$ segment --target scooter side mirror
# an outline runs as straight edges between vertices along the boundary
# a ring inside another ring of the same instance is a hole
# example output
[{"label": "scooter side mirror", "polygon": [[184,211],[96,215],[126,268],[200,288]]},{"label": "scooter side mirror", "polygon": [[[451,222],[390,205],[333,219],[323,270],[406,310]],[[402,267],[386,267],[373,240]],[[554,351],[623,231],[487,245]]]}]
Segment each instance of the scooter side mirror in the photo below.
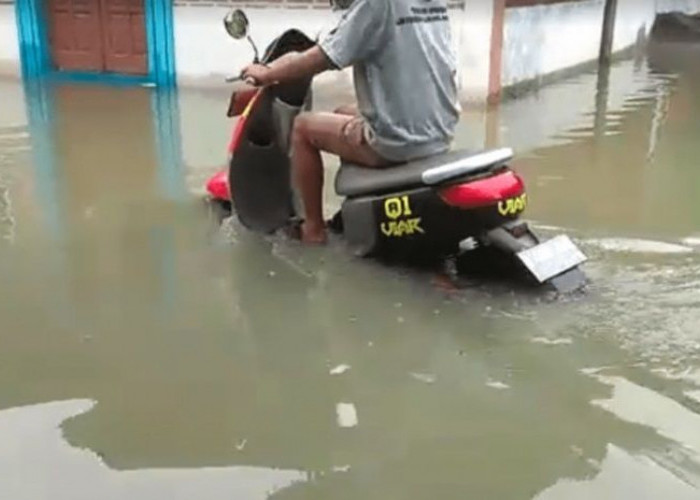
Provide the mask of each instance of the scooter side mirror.
[{"label": "scooter side mirror", "polygon": [[240,9],[236,9],[228,12],[224,18],[224,26],[228,34],[234,39],[239,40],[247,37],[248,35],[249,21],[245,13]]},{"label": "scooter side mirror", "polygon": [[259,53],[257,47],[253,41],[249,34],[249,21],[245,13],[240,9],[235,9],[228,12],[224,18],[224,26],[228,34],[234,39],[239,40],[245,38],[248,40],[252,47],[255,55],[254,62],[259,63]]}]

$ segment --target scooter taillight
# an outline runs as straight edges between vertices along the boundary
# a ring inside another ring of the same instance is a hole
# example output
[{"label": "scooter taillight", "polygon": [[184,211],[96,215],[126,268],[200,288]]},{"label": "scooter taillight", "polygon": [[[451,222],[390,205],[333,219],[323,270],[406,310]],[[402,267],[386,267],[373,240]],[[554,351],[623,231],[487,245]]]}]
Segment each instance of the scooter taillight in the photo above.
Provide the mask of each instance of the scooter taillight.
[{"label": "scooter taillight", "polygon": [[459,184],[449,186],[439,191],[440,197],[449,205],[460,208],[474,208],[492,205],[504,200],[518,196],[524,193],[525,187],[522,179],[512,171],[506,170],[505,172],[489,177]]}]

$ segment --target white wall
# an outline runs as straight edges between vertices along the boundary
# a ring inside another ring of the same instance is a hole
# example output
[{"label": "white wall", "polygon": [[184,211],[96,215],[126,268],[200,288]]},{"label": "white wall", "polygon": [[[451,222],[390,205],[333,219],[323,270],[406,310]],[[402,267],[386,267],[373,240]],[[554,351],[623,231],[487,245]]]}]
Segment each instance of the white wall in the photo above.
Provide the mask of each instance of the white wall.
[{"label": "white wall", "polygon": [[[178,74],[178,83],[186,85],[190,83],[204,84],[208,82],[213,84],[220,83],[225,76],[236,74],[246,65],[252,62],[253,52],[247,42],[232,40],[225,32],[222,21],[228,9],[216,7],[185,7],[174,8],[176,69]],[[261,51],[276,37],[291,27],[299,29],[312,38],[332,28],[336,21],[335,15],[329,10],[304,9],[300,10],[266,8],[246,10],[251,26],[250,33]]]},{"label": "white wall", "polygon": [[507,9],[504,24],[504,40],[502,66],[502,86],[509,86],[519,82],[529,80],[594,58],[599,48],[601,23],[603,8],[603,0],[587,0],[578,2]]},{"label": "white wall", "polygon": [[[247,42],[231,40],[224,30],[222,20],[228,9],[217,7],[183,7],[175,7],[175,46],[178,83],[183,86],[195,86],[220,85],[225,76],[234,74],[251,62],[253,55]],[[456,9],[450,11],[454,46],[458,53],[460,86],[464,100],[483,100],[488,90],[489,60],[493,0],[467,0],[466,10]],[[286,29],[293,27],[300,29],[312,38],[333,28],[337,22],[338,14],[326,9],[289,9],[264,8],[246,10],[251,23],[251,34],[261,50],[271,41]],[[331,82],[340,77],[342,85],[350,82],[349,73],[342,75],[325,74],[320,81]]]},{"label": "white wall", "polygon": [[14,77],[0,77],[0,129],[14,127],[22,127],[28,124],[26,113],[25,101],[23,88],[20,80]]},{"label": "white wall", "polygon": [[15,16],[14,5],[0,5],[0,74],[5,74],[18,75],[20,67],[20,60],[17,30]]},{"label": "white wall", "polygon": [[[507,9],[504,22],[504,42],[502,58],[502,85],[506,87],[521,82],[531,80],[596,59],[599,49],[604,0],[583,0],[574,2]],[[228,8],[179,6],[175,8],[175,42],[178,83],[183,86],[221,85],[225,76],[236,73],[252,60],[252,52],[247,43],[230,39],[223,30],[222,20]],[[484,102],[488,94],[494,0],[466,0],[464,9],[450,10],[454,42],[458,56],[460,96],[464,102]],[[273,38],[293,25],[313,37],[332,28],[337,21],[337,15],[326,9],[261,8],[247,10],[251,23],[251,34],[262,50]],[[619,0],[613,50],[619,51],[632,45],[651,29],[656,13],[677,10],[700,13],[700,0]],[[323,75],[320,81],[349,85],[351,76],[347,72]]]},{"label": "white wall", "polygon": [[[598,57],[604,6],[604,0],[585,0],[578,2],[506,9],[502,70],[502,85],[507,86],[530,80],[583,63],[594,60]],[[634,45],[641,34],[647,35],[653,25],[656,13],[669,11],[700,12],[700,0],[619,0],[614,39],[614,50],[618,51]]]}]

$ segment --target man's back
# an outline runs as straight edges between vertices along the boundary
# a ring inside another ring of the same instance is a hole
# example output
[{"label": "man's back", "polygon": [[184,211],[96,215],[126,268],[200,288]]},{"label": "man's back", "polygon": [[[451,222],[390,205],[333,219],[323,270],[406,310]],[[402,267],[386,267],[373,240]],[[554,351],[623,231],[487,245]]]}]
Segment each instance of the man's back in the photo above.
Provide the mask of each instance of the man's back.
[{"label": "man's back", "polygon": [[368,143],[381,155],[389,160],[400,161],[441,153],[448,149],[458,117],[457,93],[455,79],[456,70],[445,0],[355,0],[336,29],[321,44],[321,48],[337,67],[353,66],[359,109],[369,124]]}]

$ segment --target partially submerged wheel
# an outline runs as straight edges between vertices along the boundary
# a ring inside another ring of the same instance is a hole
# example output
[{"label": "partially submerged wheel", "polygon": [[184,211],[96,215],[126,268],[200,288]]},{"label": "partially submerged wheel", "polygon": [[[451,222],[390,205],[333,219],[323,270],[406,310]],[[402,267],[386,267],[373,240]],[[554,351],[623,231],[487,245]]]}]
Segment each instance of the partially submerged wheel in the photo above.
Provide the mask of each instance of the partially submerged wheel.
[{"label": "partially submerged wheel", "polygon": [[491,273],[495,276],[515,279],[561,293],[566,294],[582,289],[589,281],[579,266],[587,260],[585,256],[567,235],[560,235],[543,242],[531,231],[526,223],[519,221],[493,229],[482,237],[478,247],[460,256],[458,261],[460,273],[471,274],[475,272],[479,274]]},{"label": "partially submerged wheel", "polygon": [[230,201],[206,197],[205,202],[208,216],[211,221],[217,225],[220,225],[224,220],[232,215],[232,205]]},{"label": "partially submerged wheel", "polygon": [[588,279],[581,269],[578,266],[552,278],[544,283],[543,285],[552,289],[558,293],[563,294],[570,294],[584,289],[588,283]]}]

